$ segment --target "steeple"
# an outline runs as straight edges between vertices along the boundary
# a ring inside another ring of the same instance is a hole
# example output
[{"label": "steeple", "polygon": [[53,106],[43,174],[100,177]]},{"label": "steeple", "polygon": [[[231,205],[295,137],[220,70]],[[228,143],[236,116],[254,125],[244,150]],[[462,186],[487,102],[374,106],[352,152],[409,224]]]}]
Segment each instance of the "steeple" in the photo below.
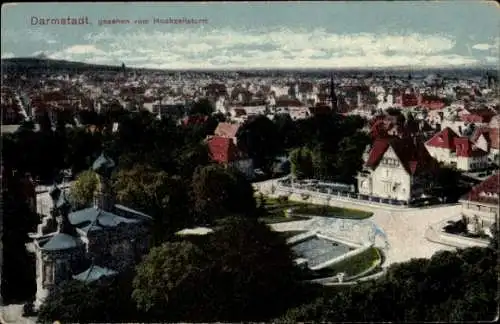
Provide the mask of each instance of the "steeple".
[{"label": "steeple", "polygon": [[338,102],[337,97],[335,93],[335,89],[333,77],[333,74],[331,74],[330,83],[329,99],[330,101],[332,111],[337,112],[337,108]]}]

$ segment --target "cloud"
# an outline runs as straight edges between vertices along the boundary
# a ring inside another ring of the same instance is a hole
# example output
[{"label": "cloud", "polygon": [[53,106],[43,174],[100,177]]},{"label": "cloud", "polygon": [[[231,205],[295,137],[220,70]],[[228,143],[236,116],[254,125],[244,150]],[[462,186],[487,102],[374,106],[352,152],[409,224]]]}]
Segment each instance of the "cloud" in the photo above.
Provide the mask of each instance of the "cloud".
[{"label": "cloud", "polygon": [[489,44],[482,43],[480,44],[476,44],[472,46],[472,50],[473,49],[481,51],[486,51],[493,48],[493,46]]},{"label": "cloud", "polygon": [[98,49],[96,46],[92,45],[75,45],[65,49],[63,52],[67,54],[74,54],[78,55],[83,54],[94,54],[105,55],[106,53],[102,50]]},{"label": "cloud", "polygon": [[410,33],[404,34],[391,33],[383,34],[370,33],[350,34],[340,34],[330,33],[322,29],[307,30],[282,28],[246,30],[236,30],[227,28],[207,31],[201,28],[183,29],[163,31],[155,30],[128,30],[121,33],[105,28],[97,32],[88,34],[83,38],[85,44],[75,45],[50,55],[59,59],[76,60],[95,63],[118,64],[123,62],[129,66],[180,69],[203,68],[307,68],[402,67],[411,65],[417,67],[438,67],[481,64],[481,58],[470,55],[458,55],[453,52],[456,44],[455,39],[447,35]]},{"label": "cloud", "polygon": [[12,58],[15,57],[14,53],[8,52],[4,53],[2,53],[1,56],[2,59]]}]

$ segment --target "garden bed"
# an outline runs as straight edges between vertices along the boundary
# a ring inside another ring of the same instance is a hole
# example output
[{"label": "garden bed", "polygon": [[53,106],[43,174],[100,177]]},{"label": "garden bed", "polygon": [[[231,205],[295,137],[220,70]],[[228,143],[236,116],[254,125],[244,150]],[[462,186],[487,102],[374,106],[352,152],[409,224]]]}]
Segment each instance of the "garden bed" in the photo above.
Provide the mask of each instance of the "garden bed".
[{"label": "garden bed", "polygon": [[317,271],[311,274],[313,276],[310,279],[322,278],[336,275],[343,272],[346,277],[351,277],[356,275],[368,269],[378,260],[382,260],[381,252],[377,248],[373,247],[359,254],[328,267]]},{"label": "garden bed", "polygon": [[[292,201],[284,199],[264,197],[265,209],[271,212],[278,211],[283,211],[292,207],[294,213],[303,216],[311,215],[312,216],[316,216],[351,219],[365,219],[371,217],[374,213],[360,210],[343,208],[333,206],[313,204],[309,203]],[[259,198],[257,200],[259,203]]]}]

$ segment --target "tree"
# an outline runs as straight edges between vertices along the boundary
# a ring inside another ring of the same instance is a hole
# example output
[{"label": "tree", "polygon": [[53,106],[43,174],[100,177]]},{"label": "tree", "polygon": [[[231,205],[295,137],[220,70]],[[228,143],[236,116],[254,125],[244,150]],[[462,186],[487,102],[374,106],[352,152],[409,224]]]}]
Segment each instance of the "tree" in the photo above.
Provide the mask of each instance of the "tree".
[{"label": "tree", "polygon": [[356,183],[355,177],[362,168],[363,162],[362,155],[366,147],[370,142],[369,138],[365,133],[357,132],[352,136],[343,138],[339,144],[339,151],[342,153],[337,155],[335,166],[335,177],[340,181],[346,183]]},{"label": "tree", "polygon": [[238,146],[253,159],[257,167],[261,167],[264,165],[279,152],[278,134],[274,123],[270,119],[265,116],[259,116],[254,119],[244,124],[240,129],[237,135],[238,139]]},{"label": "tree", "polygon": [[461,176],[460,172],[454,168],[441,164],[435,169],[434,174],[433,181],[431,182],[436,191],[438,195],[447,200],[444,201],[451,202],[455,202],[464,194],[465,194],[468,188],[464,188],[459,185]]},{"label": "tree", "polygon": [[393,107],[386,109],[386,113],[391,116],[398,116],[402,115],[401,109],[395,108],[391,108]]},{"label": "tree", "polygon": [[296,274],[291,251],[283,238],[271,230],[264,224],[252,219],[237,217],[225,219],[214,232],[205,237],[196,244],[186,241],[166,243],[151,250],[137,269],[137,275],[133,282],[134,288],[133,297],[140,309],[146,311],[155,321],[171,321],[204,322],[254,320],[263,320],[283,310],[290,300],[289,296],[295,292],[296,283]]},{"label": "tree", "polygon": [[99,183],[99,179],[96,173],[90,169],[79,174],[76,179],[71,188],[71,199],[77,206],[82,207],[87,207],[91,205],[94,199],[95,193],[98,188]]},{"label": "tree", "polygon": [[273,231],[265,224],[255,220],[235,217],[227,219],[214,233],[209,236],[206,250],[212,261],[212,271],[213,275],[210,279],[207,301],[213,311],[213,320],[226,321],[266,320],[270,314],[275,314],[287,306],[290,299],[286,297],[296,288],[296,271],[293,261],[293,255],[283,237]]},{"label": "tree", "polygon": [[118,201],[125,205],[135,208],[153,217],[154,222],[153,231],[154,243],[160,243],[164,241],[171,235],[180,229],[191,224],[190,213],[188,206],[190,205],[188,191],[180,177],[176,176],[172,176],[163,171],[151,167],[147,165],[137,165],[133,168],[120,170],[116,176],[115,186],[117,194]]},{"label": "tree", "polygon": [[224,217],[231,214],[238,213],[247,216],[255,216],[256,206],[253,187],[243,174],[236,170],[231,168],[228,169],[216,164],[212,164],[206,166],[197,168],[193,175],[192,182],[192,190],[194,202],[194,206],[198,219],[198,223],[212,223],[215,219]]},{"label": "tree", "polygon": [[207,166],[210,162],[210,156],[208,148],[206,144],[201,142],[190,145],[186,145],[179,149],[179,151],[175,153],[176,158],[177,172],[181,177],[186,178],[192,178],[195,169],[200,166]]},{"label": "tree", "polygon": [[294,176],[300,179],[305,178],[309,178],[313,177],[314,173],[313,163],[312,156],[312,152],[309,148],[305,147],[301,147],[295,149],[290,152],[291,171]]},{"label": "tree", "polygon": [[292,119],[289,114],[279,114],[274,117],[273,121],[275,129],[277,134],[278,144],[277,149],[282,152],[295,146],[296,146],[298,141],[297,136],[297,126]]},{"label": "tree", "polygon": [[134,303],[131,297],[132,293],[132,285],[133,273],[126,272],[118,275],[112,278],[105,278],[95,282],[86,283],[75,280],[63,282],[57,286],[53,292],[47,297],[38,314],[38,319],[42,322],[54,322],[52,321],[85,323],[100,322],[135,322],[141,320],[145,320],[144,316],[137,311]]},{"label": "tree", "polygon": [[144,259],[137,267],[137,273],[133,281],[134,290],[132,296],[139,309],[150,313],[158,320],[172,319],[181,314],[189,318],[189,313],[184,312],[192,310],[194,300],[189,303],[182,303],[178,301],[184,300],[182,294],[189,294],[189,288],[206,289],[206,287],[197,287],[193,285],[207,268],[206,257],[202,250],[189,242],[184,241],[182,242],[165,243],[160,246],[153,248]]},{"label": "tree", "polygon": [[213,105],[208,98],[203,98],[194,103],[190,110],[189,114],[192,115],[201,115],[210,116],[215,110],[214,106]]},{"label": "tree", "polygon": [[31,241],[27,234],[35,231],[39,218],[31,209],[28,204],[26,194],[23,189],[23,185],[18,176],[14,176],[7,179],[2,179],[2,184],[6,184],[2,189],[2,201],[3,205],[2,216],[3,225],[2,242],[3,247],[2,251],[3,255],[1,292],[4,302],[9,303],[14,302],[24,301],[32,297],[36,291],[35,278],[35,267],[32,256],[28,254],[25,244]]},{"label": "tree", "polygon": [[496,250],[475,247],[452,252],[446,251],[437,253],[430,259],[414,259],[408,262],[393,265],[388,268],[386,276],[374,281],[344,288],[322,289],[313,303],[306,303],[287,312],[278,321],[296,322],[301,321],[330,322],[355,321],[371,322],[390,321],[410,321],[414,322],[427,321],[480,321],[491,320],[496,317],[498,308],[497,275],[498,271]]}]

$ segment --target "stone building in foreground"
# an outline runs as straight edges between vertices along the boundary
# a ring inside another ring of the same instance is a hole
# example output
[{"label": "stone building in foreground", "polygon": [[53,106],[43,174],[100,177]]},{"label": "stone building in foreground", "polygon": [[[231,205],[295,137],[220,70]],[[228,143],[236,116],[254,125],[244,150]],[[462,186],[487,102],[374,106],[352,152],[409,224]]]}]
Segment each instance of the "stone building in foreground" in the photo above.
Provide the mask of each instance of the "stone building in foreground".
[{"label": "stone building in foreground", "polygon": [[484,232],[491,235],[490,229],[493,224],[499,220],[500,188],[500,172],[497,172],[489,177],[479,184],[473,187],[460,201],[462,205],[462,215],[466,218],[468,230],[473,233],[477,233]]},{"label": "stone building in foreground", "polygon": [[38,232],[30,235],[34,242],[27,245],[28,250],[36,255],[37,291],[36,295],[35,308],[38,309],[53,288],[61,282],[70,279],[90,282],[114,275],[130,267],[134,266],[149,249],[151,217],[140,212],[115,203],[115,196],[111,182],[111,174],[115,166],[113,160],[103,154],[94,162],[92,167],[99,177],[99,187],[95,195],[94,206],[74,211],[65,193],[55,185],[50,192],[53,204],[50,216],[44,218],[38,228]]}]

